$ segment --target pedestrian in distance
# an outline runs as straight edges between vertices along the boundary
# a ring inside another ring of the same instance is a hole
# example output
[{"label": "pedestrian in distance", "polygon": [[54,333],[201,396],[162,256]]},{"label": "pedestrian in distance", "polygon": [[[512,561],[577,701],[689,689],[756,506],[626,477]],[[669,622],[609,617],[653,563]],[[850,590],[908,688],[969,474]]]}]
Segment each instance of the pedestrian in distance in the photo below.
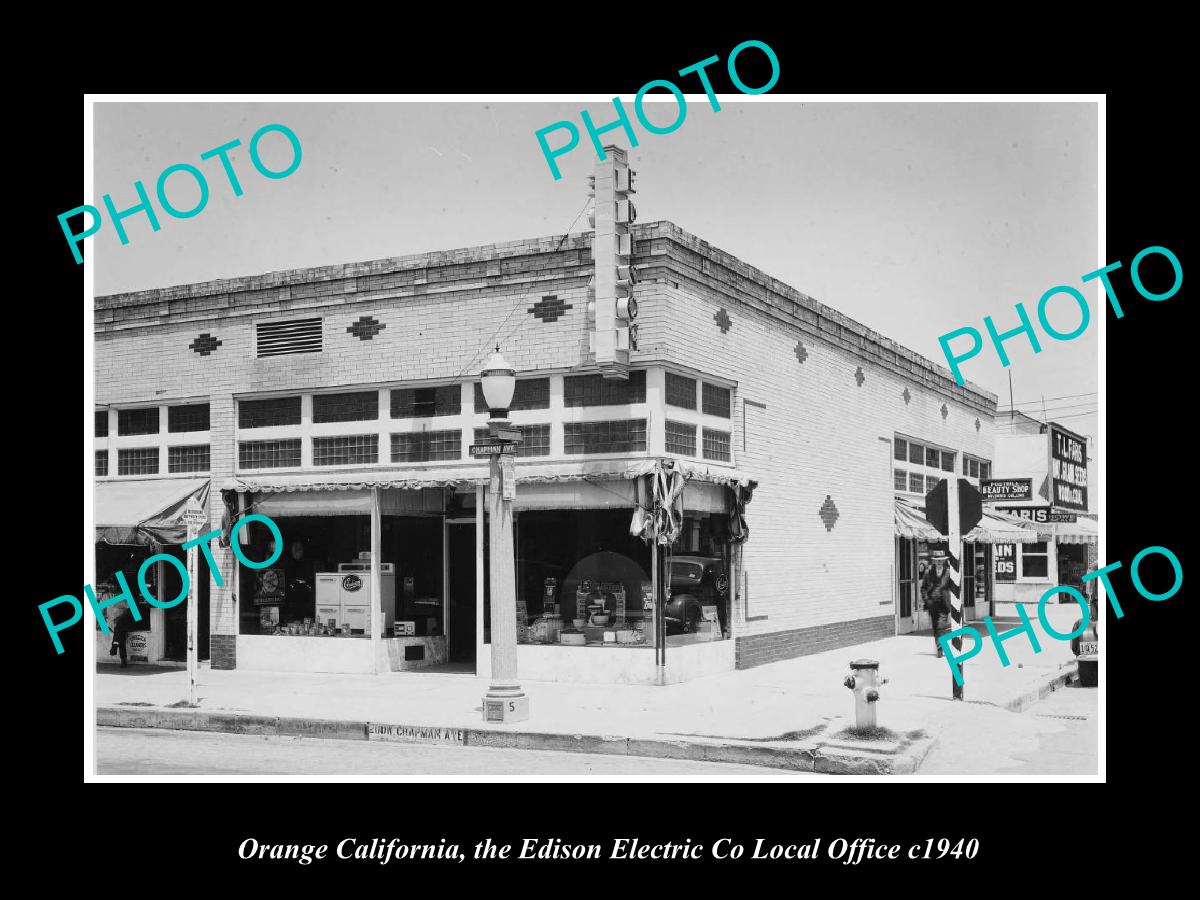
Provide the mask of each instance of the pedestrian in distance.
[{"label": "pedestrian in distance", "polygon": [[121,663],[121,668],[127,668],[127,637],[135,621],[127,603],[113,625],[113,640],[110,649],[110,655],[114,655],[119,652]]},{"label": "pedestrian in distance", "polygon": [[935,643],[936,654],[940,659],[943,655],[943,650],[938,638],[947,630],[950,607],[950,577],[947,554],[943,551],[934,551],[931,555],[931,563],[922,580],[921,591],[924,598],[925,608],[931,619]]}]

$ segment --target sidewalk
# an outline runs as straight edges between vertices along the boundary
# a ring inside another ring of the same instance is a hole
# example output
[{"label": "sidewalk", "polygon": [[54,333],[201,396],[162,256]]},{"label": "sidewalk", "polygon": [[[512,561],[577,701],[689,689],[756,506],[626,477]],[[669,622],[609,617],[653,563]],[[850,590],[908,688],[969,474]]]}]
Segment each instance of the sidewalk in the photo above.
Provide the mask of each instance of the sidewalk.
[{"label": "sidewalk", "polygon": [[[1022,709],[1076,670],[1068,643],[1044,640],[1042,653],[1034,655],[1024,637],[1007,642],[1012,665],[1003,669],[990,641],[966,667],[966,703],[950,701],[952,677],[945,661],[934,657],[931,637],[902,636],[668,686],[604,685],[522,682],[532,701],[529,721],[508,726],[483,723],[480,708],[488,680],[468,675],[405,673],[365,676],[200,670],[198,681],[199,709],[166,709],[186,698],[186,675],[183,671],[130,672],[103,670],[94,678],[98,724],[368,738],[368,723],[448,731],[409,733],[399,739],[712,759],[821,771],[900,773],[915,770],[933,742],[943,735],[962,736],[983,744],[996,734],[1011,734],[1016,718],[1004,711]],[[853,722],[853,695],[842,685],[851,658],[879,659],[884,684],[878,709],[879,724],[899,734],[896,741],[857,741],[834,737]]]}]

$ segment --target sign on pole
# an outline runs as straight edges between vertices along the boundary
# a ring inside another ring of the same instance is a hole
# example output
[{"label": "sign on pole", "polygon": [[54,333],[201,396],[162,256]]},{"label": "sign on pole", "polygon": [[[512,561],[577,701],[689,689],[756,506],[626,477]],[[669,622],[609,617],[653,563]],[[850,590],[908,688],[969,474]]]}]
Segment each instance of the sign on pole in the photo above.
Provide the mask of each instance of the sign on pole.
[{"label": "sign on pole", "polygon": [[[198,627],[197,547],[192,545],[187,551],[187,569],[189,581],[189,591],[187,599],[186,628],[187,667],[189,686],[188,702],[192,706],[196,705],[197,649],[196,643]],[[186,525],[187,541],[191,542],[198,537],[207,517],[202,507],[194,497],[190,497],[182,516]]]},{"label": "sign on pole", "polygon": [[488,457],[492,455],[513,455],[516,451],[516,444],[497,440],[485,443],[469,445],[469,451],[471,456],[476,458],[481,457]]}]

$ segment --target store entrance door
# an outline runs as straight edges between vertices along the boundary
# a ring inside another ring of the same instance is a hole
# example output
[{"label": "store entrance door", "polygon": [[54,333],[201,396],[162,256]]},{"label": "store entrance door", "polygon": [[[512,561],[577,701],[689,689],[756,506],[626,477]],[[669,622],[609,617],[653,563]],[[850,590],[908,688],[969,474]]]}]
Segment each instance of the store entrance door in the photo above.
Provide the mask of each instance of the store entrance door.
[{"label": "store entrance door", "polygon": [[446,524],[447,534],[447,594],[449,627],[448,634],[448,658],[450,662],[474,663],[476,655],[476,575],[475,520],[448,520]]},{"label": "store entrance door", "polygon": [[912,539],[897,537],[896,542],[896,570],[898,574],[897,587],[897,622],[896,629],[898,635],[910,633],[917,629],[917,607],[916,600],[917,588],[915,576],[915,553]]}]

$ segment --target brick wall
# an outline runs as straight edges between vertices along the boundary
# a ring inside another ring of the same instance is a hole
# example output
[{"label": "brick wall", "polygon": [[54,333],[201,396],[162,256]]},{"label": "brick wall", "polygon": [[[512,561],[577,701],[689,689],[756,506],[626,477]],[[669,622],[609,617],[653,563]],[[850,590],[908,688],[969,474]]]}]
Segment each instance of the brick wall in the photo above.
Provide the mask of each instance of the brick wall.
[{"label": "brick wall", "polygon": [[735,640],[735,666],[741,669],[880,639],[894,635],[894,618],[890,615],[867,619],[853,620],[784,631],[757,634]]},{"label": "brick wall", "polygon": [[232,634],[220,634],[212,633],[210,637],[210,668],[215,669],[231,670],[236,668],[236,636]]}]

